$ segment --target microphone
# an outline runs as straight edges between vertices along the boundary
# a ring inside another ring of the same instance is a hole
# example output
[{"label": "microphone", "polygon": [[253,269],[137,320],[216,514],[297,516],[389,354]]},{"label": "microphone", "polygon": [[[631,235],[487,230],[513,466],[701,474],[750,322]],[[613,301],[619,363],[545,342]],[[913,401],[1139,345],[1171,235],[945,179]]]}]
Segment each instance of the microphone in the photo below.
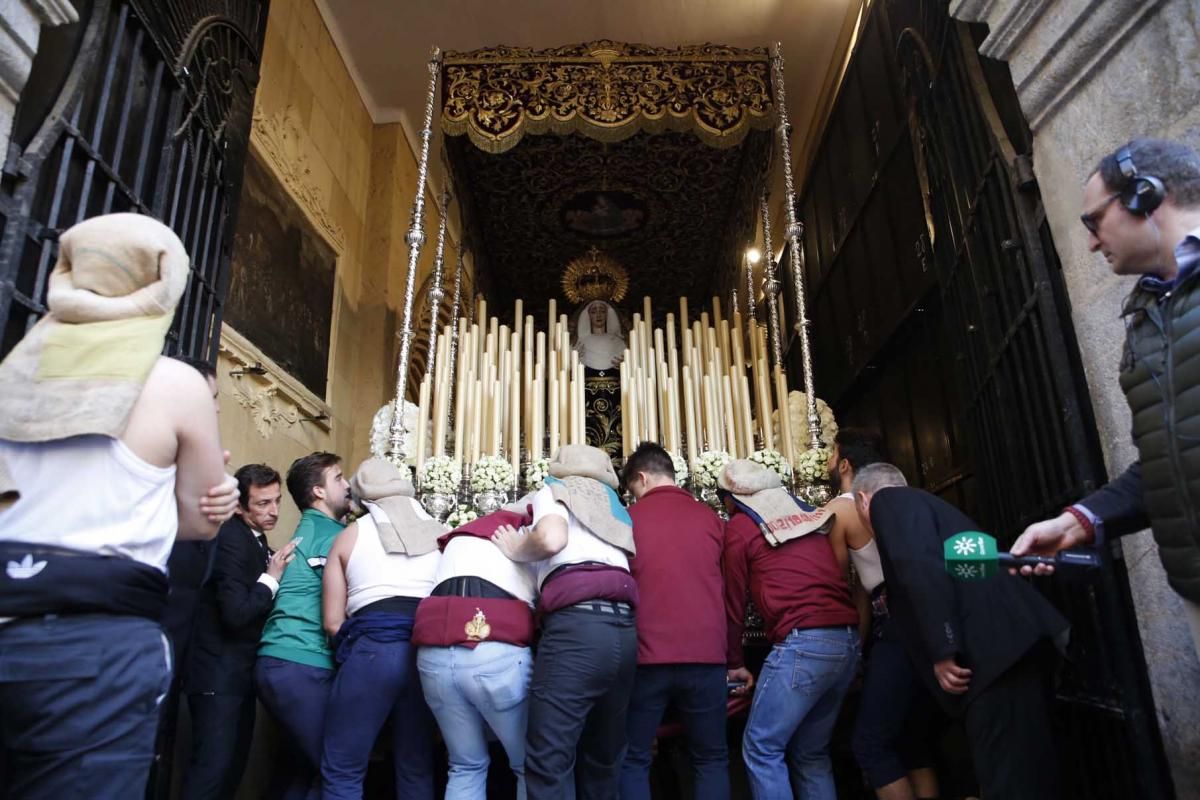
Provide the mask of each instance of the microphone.
[{"label": "microphone", "polygon": [[1063,551],[1051,556],[1015,556],[1010,553],[998,550],[995,538],[985,533],[977,531],[964,531],[944,541],[944,560],[947,573],[956,578],[966,580],[986,579],[1000,573],[1002,569],[1044,565],[1053,566],[1056,570],[1064,568],[1082,570],[1099,568],[1102,562],[1098,552],[1085,550]]}]

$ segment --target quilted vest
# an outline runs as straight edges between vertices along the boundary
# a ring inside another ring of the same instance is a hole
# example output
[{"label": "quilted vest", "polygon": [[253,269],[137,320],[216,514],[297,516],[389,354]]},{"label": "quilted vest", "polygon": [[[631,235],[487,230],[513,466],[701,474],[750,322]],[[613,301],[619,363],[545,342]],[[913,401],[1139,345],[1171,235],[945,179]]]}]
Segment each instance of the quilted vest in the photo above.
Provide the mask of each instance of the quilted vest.
[{"label": "quilted vest", "polygon": [[1132,413],[1132,433],[1142,467],[1143,499],[1170,585],[1183,597],[1200,604],[1200,270],[1194,270],[1169,292],[1138,284],[1128,299],[1123,313],[1127,333],[1119,380]]}]

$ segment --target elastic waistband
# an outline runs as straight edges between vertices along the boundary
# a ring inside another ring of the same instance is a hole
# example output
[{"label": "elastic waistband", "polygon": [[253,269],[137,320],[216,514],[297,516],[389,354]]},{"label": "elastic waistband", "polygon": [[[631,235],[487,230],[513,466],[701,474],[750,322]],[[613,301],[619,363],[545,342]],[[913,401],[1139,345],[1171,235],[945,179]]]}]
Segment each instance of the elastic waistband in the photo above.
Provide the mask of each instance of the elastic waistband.
[{"label": "elastic waistband", "polygon": [[431,596],[445,596],[472,597],[490,599],[518,599],[513,595],[492,582],[477,576],[456,576],[442,581],[431,591]]},{"label": "elastic waistband", "polygon": [[590,600],[573,604],[561,610],[575,609],[608,614],[624,617],[633,617],[633,608],[629,603],[604,600]]},{"label": "elastic waistband", "polygon": [[397,596],[380,599],[358,609],[352,616],[356,617],[368,614],[388,613],[405,615],[410,617],[414,615],[420,602],[421,598]]},{"label": "elastic waistband", "polygon": [[806,628],[794,628],[786,635],[789,637],[796,635],[800,635],[825,632],[840,633],[851,633],[857,635],[857,627],[849,624],[842,625]]}]

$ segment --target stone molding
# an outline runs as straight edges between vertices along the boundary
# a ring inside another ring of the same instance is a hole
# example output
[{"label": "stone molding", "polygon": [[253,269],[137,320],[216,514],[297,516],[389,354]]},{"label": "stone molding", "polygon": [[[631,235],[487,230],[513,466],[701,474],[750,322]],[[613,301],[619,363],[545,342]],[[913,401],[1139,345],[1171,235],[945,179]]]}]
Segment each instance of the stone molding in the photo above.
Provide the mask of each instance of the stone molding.
[{"label": "stone molding", "polygon": [[240,406],[248,410],[261,437],[268,440],[281,428],[291,427],[302,420],[315,425],[327,433],[332,429],[332,408],[280,367],[245,337],[227,324],[223,324],[219,344],[219,353],[232,363],[235,371],[260,365],[266,370],[266,374],[243,373],[229,376],[233,397]]},{"label": "stone molding", "polygon": [[954,0],[950,7],[951,15],[961,20],[987,23],[991,31],[980,48],[981,55],[1009,62],[1022,108],[1033,132],[1045,124],[1080,87],[1090,82],[1094,75],[1129,39],[1131,34],[1157,10],[1164,0],[978,0]]},{"label": "stone molding", "polygon": [[346,237],[344,229],[333,219],[325,193],[309,179],[311,171],[308,165],[308,158],[301,148],[302,129],[295,117],[294,107],[288,106],[280,113],[269,115],[259,105],[252,116],[251,143],[283,183],[292,197],[324,235],[339,256],[345,251]]},{"label": "stone molding", "polygon": [[28,79],[40,37],[41,26],[55,26],[78,21],[78,14],[68,0],[0,0],[0,163],[4,160],[17,103]]}]

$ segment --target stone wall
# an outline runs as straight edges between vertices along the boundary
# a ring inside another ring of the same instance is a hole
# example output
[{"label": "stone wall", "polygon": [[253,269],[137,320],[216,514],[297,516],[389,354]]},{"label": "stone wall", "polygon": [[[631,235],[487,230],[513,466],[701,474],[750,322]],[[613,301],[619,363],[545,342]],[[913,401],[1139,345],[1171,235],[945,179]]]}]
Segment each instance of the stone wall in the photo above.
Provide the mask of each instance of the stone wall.
[{"label": "stone wall", "polygon": [[[950,13],[962,20],[988,22],[991,32],[980,49],[983,55],[1007,61],[1025,114],[1034,132],[1034,167],[1063,268],[1084,366],[1109,473],[1115,476],[1136,457],[1129,436],[1130,414],[1117,382],[1117,369],[1124,332],[1118,313],[1132,280],[1113,276],[1101,256],[1088,252],[1086,231],[1079,223],[1081,189],[1100,157],[1136,135],[1178,138],[1200,147],[1200,7],[1192,0],[953,0]],[[1122,540],[1159,722],[1179,798],[1200,797],[1200,707],[1193,698],[1200,687],[1200,664],[1182,616],[1179,599],[1169,588],[1149,532]]]}]

